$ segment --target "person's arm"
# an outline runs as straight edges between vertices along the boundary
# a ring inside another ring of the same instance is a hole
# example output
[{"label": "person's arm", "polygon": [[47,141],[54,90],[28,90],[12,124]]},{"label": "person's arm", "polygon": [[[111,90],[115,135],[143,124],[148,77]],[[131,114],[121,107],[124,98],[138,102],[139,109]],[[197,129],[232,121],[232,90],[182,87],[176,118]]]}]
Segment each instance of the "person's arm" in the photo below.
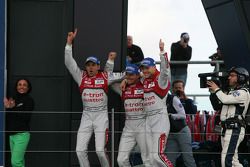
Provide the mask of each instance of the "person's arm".
[{"label": "person's arm", "polygon": [[187,112],[193,115],[197,113],[197,106],[195,105],[193,100],[191,99],[186,99],[185,102],[185,111],[189,111]]},{"label": "person's arm", "polygon": [[77,83],[79,85],[81,84],[82,72],[82,71],[78,66],[72,55],[72,45],[67,44],[65,48],[65,64],[67,68],[73,77],[74,79]]},{"label": "person's arm", "polygon": [[170,59],[171,61],[175,61],[177,56],[176,55],[180,54],[178,53],[178,49],[177,44],[173,43],[172,42],[171,49],[171,55]]},{"label": "person's arm", "polygon": [[74,31],[76,32],[70,32],[68,33],[67,42],[65,49],[65,64],[67,68],[73,77],[74,79],[77,83],[79,85],[81,84],[82,74],[83,72],[78,66],[72,55],[72,43],[77,33],[77,30]]},{"label": "person's arm", "polygon": [[121,96],[122,96],[122,92],[120,88],[120,82],[114,82],[116,83],[112,83],[110,86],[111,89],[115,91],[113,92],[115,92]]},{"label": "person's arm", "polygon": [[182,48],[184,49],[184,53],[186,54],[182,55],[185,57],[183,57],[184,59],[182,60],[186,60],[189,61],[191,59],[192,53],[192,48],[189,46],[186,47],[188,48]]},{"label": "person's arm", "polygon": [[108,58],[108,59],[105,66],[104,71],[107,72],[108,76],[108,85],[110,85],[114,83],[118,83],[117,82],[121,83],[124,78],[124,74],[123,72],[119,73],[113,73],[114,65],[114,61],[117,55],[116,52],[110,52]]},{"label": "person's arm", "polygon": [[171,114],[171,118],[174,118],[172,119],[177,120],[186,119],[186,116],[184,108],[179,98],[175,96],[173,98],[172,104],[173,102],[173,106],[177,112],[176,114]]},{"label": "person's arm", "polygon": [[108,56],[108,59],[105,65],[104,70],[105,72],[112,73],[114,68],[114,61],[116,57],[117,53],[116,55],[116,52],[110,52]]},{"label": "person's arm", "polygon": [[119,83],[119,86],[125,78],[125,73],[121,72],[122,73],[109,73],[108,78],[108,85],[111,85],[115,83]]},{"label": "person's arm", "polygon": [[230,105],[231,104],[243,104],[248,100],[248,93],[247,91],[242,89],[234,91],[232,94],[225,94],[218,86],[215,82],[211,81],[207,81],[207,84],[209,89],[211,93],[215,93],[215,94],[219,100],[220,100],[222,104]]},{"label": "person's arm", "polygon": [[171,73],[170,72],[170,67],[167,54],[164,50],[164,44],[161,39],[159,44],[160,50],[160,58],[161,62],[160,67],[160,74],[158,80],[159,85],[161,89],[165,89],[170,86]]},{"label": "person's arm", "polygon": [[210,99],[210,101],[212,105],[214,110],[216,111],[220,111],[222,108],[222,104],[217,97],[215,93],[211,93],[209,97]]},{"label": "person's arm", "polygon": [[215,92],[215,93],[218,98],[222,103],[223,104],[243,104],[248,100],[248,96],[246,91],[244,90],[238,90],[236,91],[232,94],[227,94],[223,93],[221,89],[217,89]]}]

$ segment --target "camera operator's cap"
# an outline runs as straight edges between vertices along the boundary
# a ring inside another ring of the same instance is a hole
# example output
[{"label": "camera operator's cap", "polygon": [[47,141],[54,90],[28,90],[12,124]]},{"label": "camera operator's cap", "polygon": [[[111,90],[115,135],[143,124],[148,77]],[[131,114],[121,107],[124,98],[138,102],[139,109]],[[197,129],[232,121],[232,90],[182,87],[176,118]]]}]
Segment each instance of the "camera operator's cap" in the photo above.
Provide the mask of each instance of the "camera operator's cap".
[{"label": "camera operator's cap", "polygon": [[155,66],[155,62],[154,59],[150,58],[146,58],[142,60],[140,66],[140,67],[143,66],[147,67],[151,67]]},{"label": "camera operator's cap", "polygon": [[186,32],[185,32],[181,34],[181,38],[189,40],[189,38],[190,38],[188,33]]},{"label": "camera operator's cap", "polygon": [[87,58],[85,62],[86,65],[88,62],[92,62],[98,65],[100,64],[100,61],[98,60],[99,59],[94,56],[91,56]]},{"label": "camera operator's cap", "polygon": [[133,64],[130,64],[126,66],[126,68],[125,72],[131,74],[139,74],[140,72],[140,71],[137,65]]}]

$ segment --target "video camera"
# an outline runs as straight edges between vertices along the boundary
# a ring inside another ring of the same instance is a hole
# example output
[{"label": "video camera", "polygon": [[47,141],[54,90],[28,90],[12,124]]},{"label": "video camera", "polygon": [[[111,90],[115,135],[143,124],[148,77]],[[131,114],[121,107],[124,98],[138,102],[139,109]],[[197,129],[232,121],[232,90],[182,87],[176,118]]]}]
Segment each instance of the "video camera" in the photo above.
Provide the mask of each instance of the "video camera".
[{"label": "video camera", "polygon": [[227,84],[228,74],[227,72],[214,72],[210,73],[202,73],[198,74],[198,76],[200,79],[200,88],[206,88],[208,87],[207,82],[207,81],[211,81],[215,82],[218,86],[225,90],[227,88]]}]

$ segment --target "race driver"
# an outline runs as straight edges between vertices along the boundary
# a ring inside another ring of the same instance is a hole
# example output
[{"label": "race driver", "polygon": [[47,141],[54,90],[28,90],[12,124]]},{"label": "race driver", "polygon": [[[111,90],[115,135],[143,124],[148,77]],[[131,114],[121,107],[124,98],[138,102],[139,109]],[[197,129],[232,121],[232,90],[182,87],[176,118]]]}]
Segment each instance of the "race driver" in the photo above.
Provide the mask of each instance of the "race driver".
[{"label": "race driver", "polygon": [[125,124],[120,141],[118,155],[117,159],[119,167],[131,167],[129,160],[130,154],[136,144],[138,145],[140,150],[143,163],[145,167],[152,167],[150,163],[149,154],[146,145],[146,136],[145,132],[146,128],[146,114],[144,110],[144,92],[143,85],[140,81],[140,72],[138,66],[134,64],[128,64],[125,71],[126,73],[125,77],[127,81],[127,85],[125,90],[121,91],[119,83],[112,84],[112,88],[121,96],[124,102],[124,106],[126,115],[126,119]]},{"label": "race driver", "polygon": [[94,132],[95,136],[95,144],[96,152],[100,162],[101,167],[109,167],[111,166],[107,155],[105,151],[105,147],[108,141],[108,129],[109,123],[108,119],[107,102],[108,80],[108,75],[113,71],[114,61],[116,53],[112,52],[109,54],[109,58],[106,64],[105,72],[99,72],[100,66],[100,61],[95,57],[88,57],[85,62],[85,71],[81,70],[77,65],[75,61],[72,56],[72,43],[77,34],[77,29],[73,32],[69,32],[67,38],[67,43],[65,49],[65,64],[67,68],[73,77],[75,81],[78,85],[82,99],[83,107],[83,111],[80,125],[77,136],[76,152],[81,167],[90,167],[87,152],[88,144],[93,132]]},{"label": "race driver", "polygon": [[[160,53],[160,61],[161,59],[160,68],[160,73],[156,68],[155,61],[151,58],[145,58],[141,63],[140,68],[142,72],[143,76],[141,80],[144,88],[144,109],[147,114],[146,121],[146,144],[150,153],[150,157],[151,163],[153,167],[173,167],[171,161],[169,160],[164,152],[167,140],[168,135],[170,130],[170,124],[167,110],[166,101],[167,95],[170,88],[170,68],[168,60],[167,54],[164,50],[164,43],[161,39],[159,43]],[[121,84],[122,89],[124,90],[126,86],[126,79]]]}]

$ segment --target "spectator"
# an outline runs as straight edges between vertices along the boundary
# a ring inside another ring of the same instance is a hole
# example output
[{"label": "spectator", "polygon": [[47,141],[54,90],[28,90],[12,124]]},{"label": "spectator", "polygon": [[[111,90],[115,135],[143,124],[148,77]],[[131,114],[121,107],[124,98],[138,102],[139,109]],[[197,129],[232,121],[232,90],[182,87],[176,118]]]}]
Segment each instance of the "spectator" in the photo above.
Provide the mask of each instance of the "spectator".
[{"label": "spectator", "polygon": [[136,64],[139,65],[140,63],[144,58],[144,56],[142,51],[140,47],[136,45],[133,44],[133,37],[131,36],[127,36],[127,59],[128,63]]},{"label": "spectator", "polygon": [[166,152],[167,156],[174,166],[176,166],[176,159],[182,154],[183,161],[185,166],[188,167],[196,167],[196,164],[194,158],[192,154],[192,146],[191,142],[192,142],[190,129],[189,128],[186,123],[185,118],[186,120],[186,116],[184,108],[180,101],[180,99],[176,96],[168,94],[167,101],[166,100],[167,105],[167,109],[169,114],[170,126],[170,134],[168,138],[166,149]]},{"label": "spectator", "polygon": [[188,115],[195,115],[197,111],[197,106],[195,105],[193,100],[188,98],[185,93],[184,88],[185,88],[184,81],[180,80],[175,80],[174,82],[173,80],[172,87],[173,94],[174,94],[178,96],[183,106],[184,106],[185,112]]},{"label": "spectator", "polygon": [[30,139],[30,126],[31,112],[29,111],[33,111],[34,107],[34,102],[31,96],[29,95],[31,91],[31,86],[30,82],[26,79],[20,79],[16,82],[15,89],[15,95],[11,98],[4,98],[4,105],[7,111],[6,118],[6,129],[9,133],[9,140],[11,155],[11,161],[12,167],[23,167],[25,166],[25,162],[24,158],[26,150],[27,147]]},{"label": "spectator", "polygon": [[[171,56],[170,61],[188,61],[191,59],[192,53],[192,48],[188,45],[190,38],[188,33],[182,33],[180,39],[181,40],[177,42],[172,44],[171,49]],[[171,80],[173,81],[177,80],[181,80],[184,82],[184,86],[186,84],[187,76],[187,69],[188,65],[186,64],[172,64],[171,67]]]},{"label": "spectator", "polygon": [[[216,52],[217,53],[215,53],[208,58],[212,60],[210,61],[224,60],[223,56],[219,48],[218,47]],[[226,71],[224,63],[219,65],[219,69],[216,69],[216,63],[211,63],[211,66],[215,66],[214,72],[215,71]]]}]

